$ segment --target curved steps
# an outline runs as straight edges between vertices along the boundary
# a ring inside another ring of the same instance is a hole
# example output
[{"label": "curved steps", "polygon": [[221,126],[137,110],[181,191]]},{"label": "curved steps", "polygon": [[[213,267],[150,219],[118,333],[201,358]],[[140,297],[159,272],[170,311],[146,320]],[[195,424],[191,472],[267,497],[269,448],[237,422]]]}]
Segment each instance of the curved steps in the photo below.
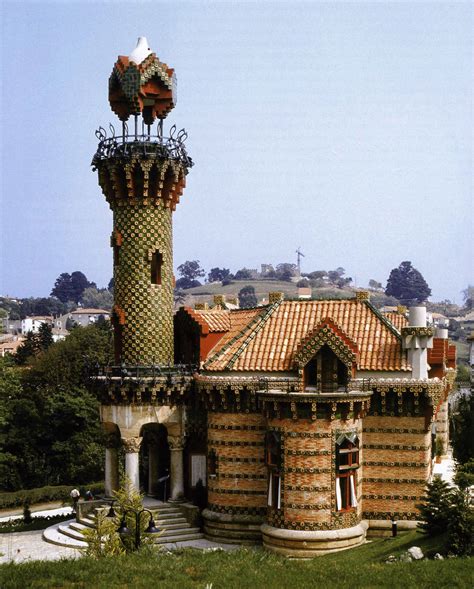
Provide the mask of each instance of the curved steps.
[{"label": "curved steps", "polygon": [[[163,506],[149,511],[152,511],[156,526],[162,531],[154,537],[154,543],[160,545],[173,544],[175,545],[184,542],[201,539],[204,537],[199,528],[191,526],[183,516],[180,510],[174,507]],[[61,546],[65,546],[78,549],[87,547],[87,543],[83,540],[82,530],[95,527],[95,514],[90,514],[86,517],[82,517],[79,521],[74,520],[70,520],[48,527],[43,533],[43,539],[48,542]],[[105,508],[96,508],[97,511]]]}]

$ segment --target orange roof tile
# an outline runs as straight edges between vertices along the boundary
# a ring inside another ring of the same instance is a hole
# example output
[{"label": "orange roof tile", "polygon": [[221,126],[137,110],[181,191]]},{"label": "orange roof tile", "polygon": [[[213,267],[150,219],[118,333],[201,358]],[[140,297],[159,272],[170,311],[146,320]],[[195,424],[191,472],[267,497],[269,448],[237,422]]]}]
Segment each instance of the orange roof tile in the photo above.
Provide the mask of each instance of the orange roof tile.
[{"label": "orange roof tile", "polygon": [[408,326],[408,319],[404,316],[406,315],[400,314],[401,313],[394,311],[396,312],[388,312],[384,314],[387,319],[393,324],[396,329],[400,332],[402,327],[404,327]]},{"label": "orange roof tile", "polygon": [[359,351],[358,368],[362,370],[410,370],[409,366],[401,345],[401,337],[392,324],[379,313],[369,302],[352,299],[348,300],[316,301],[287,301],[252,310],[228,311],[231,325],[229,330],[210,352],[204,368],[210,371],[286,371],[294,369],[294,357],[302,340],[306,337],[325,319],[329,319],[339,327],[357,346]]}]

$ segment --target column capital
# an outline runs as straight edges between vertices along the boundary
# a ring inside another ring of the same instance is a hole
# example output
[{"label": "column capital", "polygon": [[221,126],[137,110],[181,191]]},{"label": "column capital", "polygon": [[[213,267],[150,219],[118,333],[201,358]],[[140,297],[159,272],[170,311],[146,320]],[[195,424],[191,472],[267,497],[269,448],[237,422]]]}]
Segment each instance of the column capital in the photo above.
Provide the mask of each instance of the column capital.
[{"label": "column capital", "polygon": [[185,436],[183,435],[178,435],[172,436],[168,435],[168,443],[171,451],[172,450],[183,450],[184,448]]},{"label": "column capital", "polygon": [[122,438],[122,443],[125,453],[138,453],[140,449],[140,446],[142,441],[142,437],[133,437],[131,438]]}]

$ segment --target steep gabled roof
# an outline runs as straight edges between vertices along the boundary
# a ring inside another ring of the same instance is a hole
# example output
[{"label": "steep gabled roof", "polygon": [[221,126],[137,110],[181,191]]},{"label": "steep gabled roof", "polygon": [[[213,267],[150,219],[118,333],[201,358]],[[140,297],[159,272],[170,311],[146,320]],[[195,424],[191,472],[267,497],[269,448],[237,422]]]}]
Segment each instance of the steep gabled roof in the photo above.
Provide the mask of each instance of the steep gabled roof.
[{"label": "steep gabled roof", "polygon": [[401,328],[404,327],[408,326],[408,319],[402,314],[397,311],[393,312],[391,312],[385,313],[385,317],[389,320],[398,331],[401,332]]},{"label": "steep gabled roof", "polygon": [[[357,366],[359,370],[405,371],[410,369],[405,353],[402,349],[400,334],[394,326],[386,319],[367,301],[351,300],[313,301],[286,301],[255,309],[244,311],[228,311],[231,324],[229,329],[208,355],[203,369],[210,371],[289,371],[294,369],[296,353],[302,341],[325,319],[329,320],[342,331],[358,350]],[[194,311],[200,315],[205,311]]]}]

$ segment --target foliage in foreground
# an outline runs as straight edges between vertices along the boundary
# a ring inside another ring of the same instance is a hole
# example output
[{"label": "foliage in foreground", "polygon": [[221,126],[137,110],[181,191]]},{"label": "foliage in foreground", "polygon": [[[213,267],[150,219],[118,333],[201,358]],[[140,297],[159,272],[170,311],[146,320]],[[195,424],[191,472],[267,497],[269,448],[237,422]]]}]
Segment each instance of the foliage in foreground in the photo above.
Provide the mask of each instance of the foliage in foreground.
[{"label": "foliage in foreground", "polygon": [[[45,503],[55,501],[60,501],[65,504],[70,502],[70,497],[71,485],[62,485],[58,486],[47,486],[30,489],[25,489],[17,491],[0,493],[0,509],[22,506],[26,504],[32,505],[40,503]],[[93,483],[79,487],[82,497],[85,493],[89,489],[94,495],[104,494],[104,483],[98,483]]]},{"label": "foliage in foreground", "polygon": [[112,587],[129,587],[135,589],[158,587],[162,589],[203,589],[212,583],[212,589],[229,589],[337,587],[438,587],[463,588],[471,585],[474,559],[461,558],[438,561],[431,560],[406,563],[385,564],[390,554],[399,555],[413,545],[420,546],[425,554],[433,556],[435,552],[442,551],[443,541],[439,535],[435,540],[413,532],[393,539],[376,539],[362,547],[305,561],[294,561],[268,553],[260,549],[243,549],[232,552],[217,551],[205,552],[190,549],[171,552],[159,552],[148,547],[137,553],[97,560],[87,559],[9,564],[0,567],[0,585],[5,589],[29,588],[38,589],[85,587],[89,589],[108,589]]},{"label": "foliage in foreground", "polygon": [[424,502],[418,506],[420,513],[420,528],[431,537],[447,532],[447,549],[452,554],[463,556],[472,554],[474,529],[474,514],[469,504],[468,496],[465,491],[451,487],[444,481],[437,477],[427,485]]}]

